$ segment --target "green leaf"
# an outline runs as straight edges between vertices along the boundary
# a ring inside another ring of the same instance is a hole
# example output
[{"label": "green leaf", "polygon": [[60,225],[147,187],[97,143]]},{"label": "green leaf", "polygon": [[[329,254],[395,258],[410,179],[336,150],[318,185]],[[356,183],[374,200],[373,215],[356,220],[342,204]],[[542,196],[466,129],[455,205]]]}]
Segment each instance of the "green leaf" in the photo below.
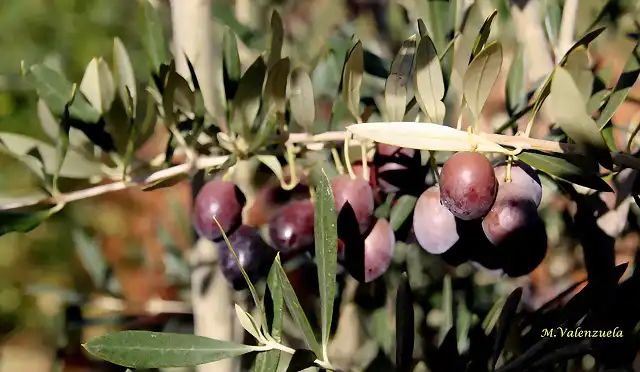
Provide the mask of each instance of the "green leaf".
[{"label": "green leaf", "polygon": [[444,315],[444,321],[443,321],[439,331],[439,340],[438,345],[441,345],[450,329],[454,327],[453,308],[453,291],[452,287],[451,276],[447,274],[444,279],[443,285],[442,300],[442,311]]},{"label": "green leaf", "polygon": [[256,323],[255,319],[237,304],[235,304],[235,309],[236,315],[242,327],[249,333],[257,340],[262,340],[263,338],[260,334],[258,327]]},{"label": "green leaf", "polygon": [[557,1],[546,2],[547,13],[546,11],[544,24],[545,26],[545,30],[550,41],[552,45],[557,45],[560,27],[562,15],[562,9],[561,4]]},{"label": "green leaf", "polygon": [[356,118],[360,116],[360,90],[362,82],[364,70],[363,50],[361,41],[358,41],[350,51],[344,66],[342,82],[342,97],[352,115]]},{"label": "green leaf", "polygon": [[269,70],[280,60],[281,60],[284,35],[284,32],[282,20],[277,10],[273,10],[270,23],[270,43],[269,54],[267,63],[267,67]]},{"label": "green leaf", "polygon": [[133,99],[133,112],[135,112],[137,100],[137,89],[134,71],[130,57],[123,43],[119,37],[114,38],[113,54],[115,74],[115,79],[119,96],[125,106],[128,101],[128,96],[125,89],[128,89],[130,94]]},{"label": "green leaf", "polygon": [[284,174],[281,163],[275,155],[256,155],[256,158],[270,169],[274,174],[280,182],[282,184],[286,183],[284,178]]},{"label": "green leaf", "polygon": [[[612,92],[610,89],[603,89],[597,92],[596,92],[591,96],[587,102],[587,113],[591,116],[597,111],[601,109],[603,105],[607,102]],[[601,131],[605,128],[601,125],[600,129]],[[599,120],[596,122],[598,123],[601,121]],[[605,125],[606,127],[606,122]]]},{"label": "green leaf", "polygon": [[432,123],[442,124],[445,114],[445,106],[442,100],[444,98],[445,90],[444,82],[437,52],[434,45],[429,36],[426,35],[420,39],[417,48],[415,58],[414,86],[416,98],[422,110]]},{"label": "green leaf", "polygon": [[414,55],[413,51],[416,46],[416,35],[414,34],[402,43],[401,48],[391,64],[390,73],[385,83],[385,90],[384,94],[387,118],[388,121],[394,122],[398,122],[402,121],[405,114],[407,102],[407,87],[413,63]]},{"label": "green leaf", "polygon": [[[69,98],[72,95],[73,85],[63,74],[44,65],[32,65],[25,73],[25,77],[37,90],[40,96],[45,102],[54,115],[60,116],[64,113],[64,108]],[[74,104],[70,108],[70,113],[72,117],[87,123],[96,123],[100,118],[100,113],[89,103],[85,97],[80,95],[74,100]]]},{"label": "green leaf", "polygon": [[403,195],[398,199],[396,203],[392,208],[390,214],[390,224],[394,231],[397,231],[411,214],[417,201],[417,197],[410,195]]},{"label": "green leaf", "polygon": [[[265,323],[262,328],[266,334],[270,334],[277,342],[282,342],[282,332],[284,308],[284,301],[281,282],[279,281],[277,271],[277,264],[274,260],[267,277],[267,287],[268,291],[265,295],[264,304],[265,311],[268,319],[270,314],[273,318],[267,320],[271,325]],[[268,352],[257,354],[254,372],[271,372],[276,371],[280,360],[281,352],[278,350],[272,350]],[[267,302],[267,295],[269,295],[271,300]],[[268,302],[272,306],[266,306]]]},{"label": "green leaf", "polygon": [[586,47],[602,33],[606,29],[603,27],[592,31],[586,34],[571,47],[565,54],[561,60],[559,64],[560,66],[564,66],[567,60],[572,53],[577,49],[581,47]]},{"label": "green leaf", "polygon": [[138,134],[136,140],[135,147],[137,148],[149,139],[154,132],[158,117],[158,108],[151,92],[147,89],[146,99],[141,101],[136,107],[136,111],[134,125]]},{"label": "green leaf", "polygon": [[[0,132],[0,140],[6,149],[12,154],[22,157],[26,155],[35,148],[42,154],[43,170],[47,175],[53,175],[57,168],[57,162],[56,157],[57,151],[55,147],[41,141],[20,134],[4,132]],[[84,179],[103,174],[102,168],[102,164],[85,158],[85,157],[72,149],[69,149],[63,163],[59,173],[61,177],[80,179]]]},{"label": "green leaf", "polygon": [[65,109],[59,125],[58,137],[56,141],[56,157],[57,163],[53,175],[53,186],[55,190],[58,190],[58,181],[61,170],[68,151],[69,145],[70,117],[69,108],[76,96],[76,89],[74,89],[70,101],[65,105]]},{"label": "green leaf", "polygon": [[50,209],[31,212],[22,212],[0,211],[0,236],[13,232],[26,233],[33,230],[45,220],[49,218],[63,207],[61,206],[56,206]]},{"label": "green leaf", "polygon": [[283,59],[276,61],[270,69],[268,73],[265,89],[265,98],[268,103],[267,106],[274,105],[277,113],[284,114],[286,106],[286,91],[291,64],[289,58],[283,58]]},{"label": "green leaf", "polygon": [[463,86],[464,88],[464,96],[469,108],[477,120],[480,116],[483,107],[497,79],[500,72],[502,61],[502,48],[500,42],[493,42],[482,50],[474,59],[465,73]]},{"label": "green leaf", "polygon": [[517,50],[509,68],[506,85],[506,108],[509,115],[512,116],[527,106],[527,99],[526,84],[527,80],[526,73],[526,63],[524,50],[521,46],[517,46]]},{"label": "green leaf", "polygon": [[585,47],[579,47],[568,57],[564,67],[573,79],[578,90],[582,94],[583,101],[587,102],[590,97],[591,97],[594,77],[590,67],[588,52]]},{"label": "green leaf", "polygon": [[294,290],[286,275],[286,273],[281,264],[279,254],[278,254],[274,263],[275,265],[278,280],[283,292],[283,295],[288,309],[293,319],[303,336],[303,341],[308,348],[316,353],[316,355],[322,355],[322,350],[315,337],[314,332],[305,314]]},{"label": "green leaf", "polygon": [[158,72],[161,64],[166,62],[167,58],[167,50],[165,42],[164,32],[161,18],[157,9],[156,10],[149,0],[141,0],[140,23],[143,27],[142,32],[142,43],[153,71]]},{"label": "green leaf", "polygon": [[460,36],[458,37],[459,41],[454,54],[454,63],[451,75],[450,85],[462,96],[464,89],[464,77],[469,65],[469,61],[472,54],[474,45],[483,23],[481,16],[481,8],[479,4],[475,2],[467,9],[467,18]]},{"label": "green leaf", "polygon": [[337,229],[337,214],[335,208],[335,201],[330,182],[326,174],[323,169],[318,186],[316,188],[316,196],[314,222],[315,252],[320,293],[322,326],[322,335],[323,357],[325,360],[328,356],[326,354],[330,335],[336,289],[337,255],[337,244],[338,240]]},{"label": "green leaf", "polygon": [[561,67],[557,67],[552,81],[551,90],[551,105],[550,109],[554,120],[571,139],[577,143],[595,149],[606,149],[607,146],[603,138],[595,121],[586,112],[586,103],[576,85],[569,72],[565,69]]},{"label": "green leaf", "polygon": [[300,67],[296,67],[291,74],[291,84],[289,101],[290,105],[291,115],[293,119],[298,124],[307,132],[310,132],[315,120],[315,101],[313,84],[308,73]]},{"label": "green leaf", "polygon": [[237,44],[236,35],[232,30],[226,27],[223,37],[223,59],[225,69],[228,76],[230,80],[235,81],[239,81],[241,76],[241,67],[238,50]]},{"label": "green leaf", "polygon": [[93,58],[86,68],[83,78],[79,87],[82,93],[96,110],[101,114],[106,113],[110,109],[116,94],[113,77],[110,69],[106,62],[101,58]]},{"label": "green leaf", "polygon": [[640,73],[640,43],[636,43],[635,47],[625,64],[622,72],[606,105],[598,118],[597,123],[601,130],[607,122],[611,119],[618,108],[626,99],[631,89],[637,80]]},{"label": "green leaf", "polygon": [[99,358],[118,365],[131,368],[166,368],[199,365],[239,356],[253,351],[255,347],[188,334],[166,333],[143,331],[121,331],[97,337],[82,346],[90,353]]},{"label": "green leaf", "polygon": [[[134,118],[130,118],[129,120],[128,137],[125,154],[123,161],[123,167],[124,165],[123,174],[124,179],[127,174],[128,168],[132,160],[135,149],[135,144],[137,140],[138,131],[134,123]],[[127,103],[127,107],[131,108],[133,105],[133,100],[127,88],[126,92],[128,97]]]},{"label": "green leaf", "polygon": [[493,11],[485,20],[483,24],[480,29],[479,34],[476,40],[471,57],[471,58],[475,58],[481,51],[484,47],[490,35],[492,23],[494,19],[497,14],[497,10],[493,10]]},{"label": "green leaf", "polygon": [[589,188],[599,191],[608,192],[612,192],[610,186],[593,171],[582,164],[576,164],[576,161],[570,161],[566,155],[565,158],[555,155],[527,151],[521,153],[516,157],[534,168],[565,181]]},{"label": "green leaf", "polygon": [[232,102],[231,113],[231,127],[232,131],[246,138],[249,137],[250,131],[257,116],[259,111],[263,86],[267,70],[263,59],[260,55],[255,61],[247,70],[243,75],[239,83],[238,88]]},{"label": "green leaf", "polygon": [[96,239],[90,236],[80,229],[77,228],[72,230],[72,238],[76,253],[84,268],[91,278],[95,287],[100,290],[103,289],[106,282],[109,266]]},{"label": "green leaf", "polygon": [[419,18],[418,21],[418,29],[420,38],[427,36],[428,36],[429,32],[427,27],[423,19]]}]

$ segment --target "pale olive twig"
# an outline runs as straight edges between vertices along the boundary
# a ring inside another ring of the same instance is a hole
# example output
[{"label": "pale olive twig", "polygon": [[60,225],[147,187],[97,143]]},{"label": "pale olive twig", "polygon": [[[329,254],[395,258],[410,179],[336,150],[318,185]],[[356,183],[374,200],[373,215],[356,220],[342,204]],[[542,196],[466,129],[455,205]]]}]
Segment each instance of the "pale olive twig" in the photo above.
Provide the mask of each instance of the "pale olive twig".
[{"label": "pale olive twig", "polygon": [[566,0],[563,9],[560,29],[555,52],[556,59],[565,54],[571,47],[574,41],[574,37],[578,6],[578,0]]},{"label": "pale olive twig", "polygon": [[345,134],[344,141],[344,147],[343,151],[344,151],[345,164],[349,175],[351,179],[356,179],[356,176],[351,165],[350,157],[349,152],[350,142],[352,134],[347,130]]},{"label": "pale olive twig", "polygon": [[345,170],[343,166],[342,162],[336,148],[332,147],[330,151],[332,155],[334,163],[339,174],[341,175],[345,174]]},{"label": "pale olive twig", "polygon": [[[360,145],[361,150],[362,166],[362,175],[364,179],[368,182],[370,181],[370,174],[368,164],[367,150],[365,142],[363,141]],[[348,147],[347,150],[348,152]]]}]

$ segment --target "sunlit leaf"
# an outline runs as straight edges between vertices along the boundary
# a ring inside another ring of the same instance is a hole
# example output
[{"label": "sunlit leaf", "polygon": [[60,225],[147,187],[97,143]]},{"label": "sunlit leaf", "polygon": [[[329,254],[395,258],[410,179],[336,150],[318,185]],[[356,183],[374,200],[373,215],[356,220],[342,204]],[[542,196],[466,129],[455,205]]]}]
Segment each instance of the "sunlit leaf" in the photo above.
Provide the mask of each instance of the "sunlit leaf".
[{"label": "sunlit leaf", "polygon": [[561,60],[559,64],[560,66],[564,66],[567,61],[568,57],[577,49],[581,47],[586,47],[602,33],[606,29],[603,27],[595,30],[591,31],[586,34],[575,43],[573,45],[565,54]]},{"label": "sunlit leaf", "polygon": [[637,80],[640,73],[640,43],[636,43],[635,47],[625,63],[621,74],[606,105],[598,118],[597,123],[599,128],[603,128],[606,123],[611,119],[618,108],[624,102],[628,95],[630,90]]},{"label": "sunlit leaf", "polygon": [[[274,261],[267,277],[267,290],[264,299],[264,307],[267,319],[267,323],[263,327],[264,331],[269,334],[279,343],[282,339],[282,332],[284,309],[284,300],[281,282],[279,281],[277,271],[277,263]],[[262,353],[257,356],[254,371],[257,372],[270,372],[275,371],[280,361],[281,353],[278,349]]]},{"label": "sunlit leaf", "polygon": [[[65,106],[71,96],[73,88],[73,84],[62,74],[44,65],[32,65],[25,73],[26,78],[37,90],[39,95],[45,102],[54,115],[59,116],[63,114]],[[75,99],[73,104],[70,108],[70,113],[72,117],[87,123],[95,123],[100,119],[100,114],[87,100],[84,96],[78,95]]]},{"label": "sunlit leaf", "polygon": [[608,192],[612,191],[609,185],[594,172],[582,165],[578,165],[558,155],[545,154],[537,152],[524,152],[518,155],[518,158],[536,169],[563,180],[579,185],[599,191]]},{"label": "sunlit leaf", "polygon": [[360,105],[360,90],[362,82],[364,70],[363,61],[363,53],[362,44],[359,40],[349,53],[343,70],[342,87],[342,97],[348,108],[354,117],[359,117]]},{"label": "sunlit leaf", "polygon": [[58,190],[58,179],[68,151],[69,145],[70,117],[69,108],[73,101],[76,95],[76,90],[74,89],[73,95],[65,106],[65,109],[61,119],[58,132],[58,136],[56,140],[56,165],[53,174],[53,186],[55,190]]},{"label": "sunlit leaf", "polygon": [[572,77],[578,90],[582,94],[583,101],[587,102],[592,92],[594,77],[590,67],[588,52],[585,47],[579,47],[570,54],[566,61],[564,68]]},{"label": "sunlit leaf", "polygon": [[493,10],[491,14],[487,17],[481,27],[472,52],[471,58],[475,58],[481,51],[484,47],[490,35],[492,23],[497,14],[497,10]]},{"label": "sunlit leaf", "polygon": [[499,145],[483,137],[450,127],[431,123],[397,122],[389,123],[383,122],[381,123],[368,123],[356,124],[346,127],[349,131],[360,137],[386,144],[422,150],[445,151],[470,151],[473,142],[477,147],[477,151],[504,153],[505,149]]},{"label": "sunlit leaf", "polygon": [[477,120],[480,116],[483,107],[497,79],[501,69],[502,59],[502,48],[500,42],[494,42],[484,48],[474,59],[469,66],[464,76],[464,96],[467,102],[469,108]]},{"label": "sunlit leaf", "polygon": [[407,102],[407,86],[412,69],[416,45],[416,35],[413,35],[404,41],[390,68],[390,74],[387,79],[385,85],[385,94],[384,92],[386,111],[389,121],[402,121],[404,115]]},{"label": "sunlit leaf", "polygon": [[256,347],[225,341],[217,340],[195,335],[144,331],[120,331],[95,338],[83,345],[90,354],[117,365],[133,368],[165,368],[191,366],[209,363],[242,355],[253,351]]},{"label": "sunlit leaf", "polygon": [[444,82],[437,52],[433,43],[429,37],[425,35],[420,41],[417,47],[415,59],[414,88],[417,101],[423,111],[428,117],[431,122],[439,124],[443,122],[445,114],[445,106],[442,100],[444,97],[445,89]]},{"label": "sunlit leaf", "polygon": [[315,120],[315,103],[314,88],[310,77],[308,73],[300,67],[296,67],[291,73],[291,84],[289,101],[292,119],[306,131],[310,132]]},{"label": "sunlit leaf", "polygon": [[259,332],[259,330],[255,320],[254,321],[253,317],[244,310],[237,304],[235,304],[235,308],[236,316],[242,327],[249,333],[257,340],[261,340],[262,338]]},{"label": "sunlit leaf", "polygon": [[114,75],[119,96],[123,103],[123,104],[127,104],[128,98],[126,91],[127,88],[134,102],[133,112],[135,112],[137,100],[137,89],[134,71],[130,57],[121,39],[116,37],[114,40],[113,54],[115,74]]},{"label": "sunlit leaf", "polygon": [[323,357],[327,359],[326,353],[330,335],[336,290],[337,254],[338,233],[337,232],[337,216],[335,208],[335,202],[330,182],[327,176],[323,171],[315,193],[316,196],[314,218],[314,228],[315,250],[321,306],[322,337]]},{"label": "sunlit leaf", "polygon": [[480,4],[474,2],[467,10],[468,15],[461,34],[458,38],[457,45],[454,55],[454,64],[451,75],[451,87],[460,94],[460,101],[462,98],[464,77],[469,65],[469,62],[477,36],[478,36],[483,23]]},{"label": "sunlit leaf", "polygon": [[506,108],[509,115],[512,116],[517,112],[523,109],[527,104],[527,100],[526,83],[527,79],[526,74],[526,60],[524,50],[519,45],[510,66],[507,78],[506,87]]},{"label": "sunlit leaf", "polygon": [[93,58],[87,66],[80,86],[80,90],[96,110],[102,114],[109,110],[116,94],[113,77],[107,63],[101,58]]}]

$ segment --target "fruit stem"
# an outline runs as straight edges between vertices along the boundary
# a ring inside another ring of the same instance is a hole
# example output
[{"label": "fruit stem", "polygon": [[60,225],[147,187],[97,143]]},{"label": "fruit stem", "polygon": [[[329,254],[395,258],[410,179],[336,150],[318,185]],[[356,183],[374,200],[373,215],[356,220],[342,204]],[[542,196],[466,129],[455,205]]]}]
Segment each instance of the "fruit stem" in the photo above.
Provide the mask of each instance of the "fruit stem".
[{"label": "fruit stem", "polygon": [[439,184],[440,175],[439,174],[437,165],[435,157],[435,152],[433,151],[429,151],[430,154],[429,161],[430,166],[434,174],[434,177],[437,184]]},{"label": "fruit stem", "polygon": [[331,151],[331,153],[337,170],[340,175],[341,175],[345,174],[345,170],[342,164],[342,162],[336,148],[332,146]]},{"label": "fruit stem", "polygon": [[361,149],[362,165],[362,176],[368,183],[370,180],[370,174],[368,166],[367,150],[366,145],[363,140],[360,145]]},{"label": "fruit stem", "polygon": [[513,157],[511,156],[508,157],[508,158],[505,177],[505,182],[511,182],[511,169],[513,161]]},{"label": "fruit stem", "polygon": [[296,159],[296,155],[294,152],[294,147],[290,144],[286,144],[287,152],[287,162],[289,166],[290,172],[290,182],[288,183],[283,179],[281,184],[281,188],[287,191],[291,190],[297,185],[299,180],[297,176],[295,163]]},{"label": "fruit stem", "polygon": [[356,176],[351,164],[349,153],[350,142],[351,138],[351,133],[348,131],[346,131],[345,138],[344,147],[343,152],[344,150],[344,156],[347,170],[351,179],[356,179]]},{"label": "fruit stem", "polygon": [[474,133],[474,128],[470,126],[467,129],[469,140],[471,147],[471,152],[475,152],[476,151],[478,146],[473,137]]}]

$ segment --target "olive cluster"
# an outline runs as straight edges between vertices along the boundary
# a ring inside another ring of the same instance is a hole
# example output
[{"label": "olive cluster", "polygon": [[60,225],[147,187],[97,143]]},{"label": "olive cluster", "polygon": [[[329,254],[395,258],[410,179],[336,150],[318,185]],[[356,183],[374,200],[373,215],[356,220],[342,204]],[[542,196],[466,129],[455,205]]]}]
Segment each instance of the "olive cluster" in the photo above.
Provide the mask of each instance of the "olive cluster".
[{"label": "olive cluster", "polygon": [[529,273],[539,265],[545,257],[547,248],[547,237],[545,225],[537,210],[542,198],[542,188],[540,179],[534,170],[525,163],[517,161],[500,163],[494,167],[483,154],[475,152],[457,152],[443,163],[439,184],[428,188],[419,198],[415,207],[413,219],[413,230],[417,241],[427,252],[448,258],[456,256],[472,260],[490,269],[501,270],[509,276],[521,276]]}]

